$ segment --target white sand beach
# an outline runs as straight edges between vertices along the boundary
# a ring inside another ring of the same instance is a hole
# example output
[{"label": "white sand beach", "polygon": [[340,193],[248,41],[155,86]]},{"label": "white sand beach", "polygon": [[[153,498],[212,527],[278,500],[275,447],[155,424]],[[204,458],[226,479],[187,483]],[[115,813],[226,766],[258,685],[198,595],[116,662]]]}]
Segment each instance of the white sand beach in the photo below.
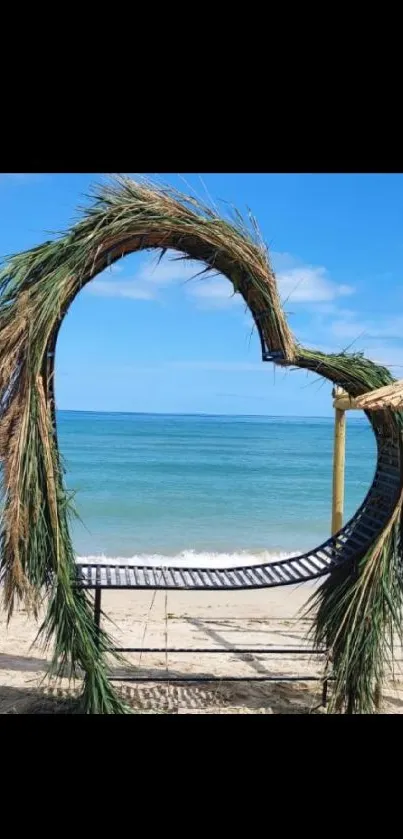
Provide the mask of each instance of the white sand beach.
[{"label": "white sand beach", "polygon": [[[308,625],[299,612],[314,589],[305,584],[297,588],[234,592],[185,592],[115,591],[103,592],[102,607],[111,620],[103,624],[119,646],[144,647],[209,647],[306,646]],[[323,673],[323,658],[300,653],[292,656],[242,653],[214,654],[168,654],[164,652],[155,654],[135,654],[126,656],[140,677],[170,674],[172,680],[193,675],[216,676],[271,676],[293,675],[302,677],[299,682],[240,682],[163,684],[154,682],[144,684],[130,683],[122,688],[129,703],[141,712],[186,714],[193,713],[321,713],[321,682],[304,682],[305,677]],[[44,680],[49,656],[37,645],[33,644],[39,625],[19,609],[7,628],[4,611],[0,618],[0,713],[61,713],[58,700],[73,691],[65,680],[57,684]],[[395,682],[387,682],[381,713],[403,714],[403,674],[398,663]],[[115,675],[123,672],[112,664]]]}]

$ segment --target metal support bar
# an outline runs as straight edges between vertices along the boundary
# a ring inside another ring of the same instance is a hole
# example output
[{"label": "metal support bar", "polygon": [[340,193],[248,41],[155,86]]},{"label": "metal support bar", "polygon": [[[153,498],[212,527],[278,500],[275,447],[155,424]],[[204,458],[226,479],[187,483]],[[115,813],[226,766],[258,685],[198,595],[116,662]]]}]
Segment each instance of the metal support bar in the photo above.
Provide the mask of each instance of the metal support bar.
[{"label": "metal support bar", "polygon": [[101,614],[101,596],[102,588],[95,588],[94,609],[94,622],[96,627],[96,631],[97,645],[99,645],[100,624]]},{"label": "metal support bar", "polygon": [[[324,677],[303,675],[297,676],[214,676],[195,676],[177,677],[173,678],[165,675],[166,676],[150,676],[146,677],[130,676],[109,676],[109,680],[115,682],[169,682],[170,684],[177,683],[185,684],[189,682],[273,682],[277,683],[288,682],[305,682],[322,681]],[[333,680],[333,677],[327,677],[328,681]]]},{"label": "metal support bar", "polygon": [[[301,675],[297,676],[200,676],[172,677],[166,674],[162,676],[109,676],[109,680],[115,682],[151,683],[155,682],[172,684],[176,682],[181,684],[194,683],[247,682],[269,682],[274,683],[291,682],[322,682],[322,706],[326,707],[327,702],[328,682],[333,680],[333,676],[328,676],[323,680],[322,676]],[[249,647],[241,648],[237,647],[221,648],[153,648],[135,647],[131,648],[113,647],[111,651],[126,653],[158,653],[187,654],[185,653],[223,654],[228,653],[242,655],[243,653],[296,655],[294,654],[324,655],[326,651],[314,648],[284,647],[253,648]]]},{"label": "metal support bar", "polygon": [[277,351],[263,350],[262,353],[262,360],[265,362],[284,360],[284,355],[282,351]]},{"label": "metal support bar", "polygon": [[253,648],[247,647],[243,648],[237,647],[215,648],[168,648],[164,647],[158,648],[130,647],[111,647],[110,652],[135,653],[156,653],[160,654],[165,653],[177,653],[181,654],[194,653],[216,654],[235,653],[240,655],[244,653],[263,654],[288,654],[293,655],[297,654],[312,655],[325,655],[327,650],[318,649],[291,647],[285,648],[269,647]]}]

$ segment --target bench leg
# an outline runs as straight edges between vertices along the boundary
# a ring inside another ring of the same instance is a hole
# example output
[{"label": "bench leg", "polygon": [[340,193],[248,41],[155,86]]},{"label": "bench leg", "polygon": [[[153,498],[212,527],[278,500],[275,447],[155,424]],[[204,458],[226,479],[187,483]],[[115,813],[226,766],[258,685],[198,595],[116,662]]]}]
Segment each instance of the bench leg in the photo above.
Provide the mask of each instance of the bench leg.
[{"label": "bench leg", "polygon": [[96,588],[95,591],[94,614],[94,620],[96,628],[97,646],[99,645],[100,622],[101,616],[101,588]]},{"label": "bench leg", "polygon": [[322,706],[325,707],[327,706],[327,700],[328,684],[328,680],[326,677],[323,682],[322,693]]}]

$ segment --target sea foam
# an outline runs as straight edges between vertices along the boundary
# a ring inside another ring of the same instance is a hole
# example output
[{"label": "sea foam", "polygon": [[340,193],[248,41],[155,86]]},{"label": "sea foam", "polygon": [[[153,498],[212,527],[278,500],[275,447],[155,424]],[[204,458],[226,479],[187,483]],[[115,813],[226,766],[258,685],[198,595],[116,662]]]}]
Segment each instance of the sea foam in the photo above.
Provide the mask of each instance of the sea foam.
[{"label": "sea foam", "polygon": [[257,552],[240,551],[232,553],[210,552],[199,552],[189,549],[172,556],[161,554],[140,554],[129,557],[97,555],[76,556],[77,563],[84,564],[151,566],[159,567],[163,566],[178,567],[195,567],[199,568],[208,567],[220,568],[264,564],[294,556],[298,556],[298,552],[271,552],[267,551]]}]

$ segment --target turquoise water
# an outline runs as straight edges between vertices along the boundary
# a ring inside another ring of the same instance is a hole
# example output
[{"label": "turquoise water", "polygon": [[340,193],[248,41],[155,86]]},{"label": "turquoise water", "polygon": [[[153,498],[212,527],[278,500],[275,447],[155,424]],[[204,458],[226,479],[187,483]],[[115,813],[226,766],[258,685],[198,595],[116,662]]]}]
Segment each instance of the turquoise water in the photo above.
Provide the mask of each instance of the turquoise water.
[{"label": "turquoise water", "polygon": [[[72,527],[74,545],[78,556],[123,557],[157,562],[163,557],[177,557],[179,561],[211,562],[213,556],[219,562],[245,560],[245,556],[278,555],[312,547],[328,537],[331,513],[331,476],[333,433],[333,419],[261,417],[197,416],[58,412],[59,439],[67,470],[66,481],[69,488],[76,491],[75,504],[83,523],[75,522]],[[368,490],[375,467],[375,446],[373,434],[365,418],[348,415],[345,514],[352,515]]]}]

